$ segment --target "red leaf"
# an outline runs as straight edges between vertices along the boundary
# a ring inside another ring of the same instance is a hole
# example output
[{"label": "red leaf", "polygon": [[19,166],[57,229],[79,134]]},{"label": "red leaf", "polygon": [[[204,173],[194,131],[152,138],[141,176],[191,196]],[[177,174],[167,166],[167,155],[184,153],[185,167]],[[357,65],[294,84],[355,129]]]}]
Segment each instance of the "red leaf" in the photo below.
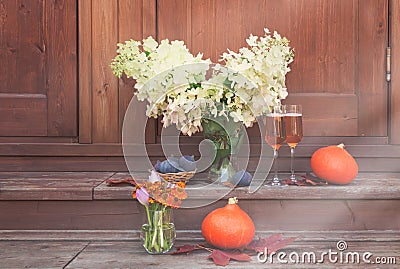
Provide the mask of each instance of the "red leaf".
[{"label": "red leaf", "polygon": [[218,265],[224,266],[228,264],[231,258],[232,259],[238,261],[243,261],[243,262],[247,261],[251,261],[251,257],[248,255],[239,251],[235,251],[229,252],[216,249],[215,248],[209,256],[209,258],[212,258],[215,264]]},{"label": "red leaf", "polygon": [[275,234],[263,239],[261,237],[257,240],[251,242],[246,248],[250,250],[253,250],[257,252],[265,252],[265,249],[267,249],[268,253],[275,252],[280,249],[284,247],[288,244],[294,241],[297,238],[293,237],[282,240],[282,235],[280,234]]},{"label": "red leaf", "polygon": [[174,255],[175,254],[179,254],[184,253],[188,254],[193,251],[196,250],[201,249],[203,249],[198,246],[200,245],[182,245],[184,246],[180,246],[176,247],[177,251],[170,253]]},{"label": "red leaf", "polygon": [[129,178],[121,179],[109,179],[105,180],[106,185],[108,186],[112,186],[118,184],[127,183],[133,186],[136,186],[135,179],[131,177],[127,177]]},{"label": "red leaf", "polygon": [[268,246],[273,244],[282,239],[282,235],[280,234],[274,234],[266,238],[259,238],[258,240],[254,240],[246,247],[247,249],[256,251],[260,252],[264,251],[265,247],[269,247]]},{"label": "red leaf", "polygon": [[306,180],[304,181],[310,185],[314,186],[319,185],[327,185],[328,183],[326,181],[319,178],[307,172],[305,176],[301,176]]},{"label": "red leaf", "polygon": [[251,257],[247,254],[243,253],[239,250],[235,250],[237,251],[220,251],[225,255],[234,260],[239,261],[250,261],[251,259]]},{"label": "red leaf", "polygon": [[231,258],[227,256],[220,250],[214,249],[210,255],[207,257],[214,260],[212,261],[217,265],[225,266],[229,263],[230,259]]},{"label": "red leaf", "polygon": [[275,252],[283,248],[288,244],[296,240],[296,237],[292,237],[276,242],[273,244],[268,246],[268,254]]}]

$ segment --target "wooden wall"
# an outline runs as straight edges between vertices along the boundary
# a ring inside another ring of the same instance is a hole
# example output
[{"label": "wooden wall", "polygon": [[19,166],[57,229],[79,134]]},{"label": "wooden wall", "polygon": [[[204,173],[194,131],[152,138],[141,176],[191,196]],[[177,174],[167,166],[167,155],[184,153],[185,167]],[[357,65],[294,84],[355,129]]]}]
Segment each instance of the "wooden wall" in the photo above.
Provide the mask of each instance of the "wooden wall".
[{"label": "wooden wall", "polygon": [[[131,86],[133,81],[125,79],[118,80],[112,75],[109,64],[116,53],[116,43],[131,39],[140,40],[150,35],[160,40],[167,38],[171,40],[178,39],[184,40],[190,50],[196,55],[199,51],[217,63],[220,54],[228,49],[236,50],[244,44],[249,34],[262,35],[264,27],[279,31],[283,35],[288,37],[296,51],[296,57],[287,81],[289,96],[287,103],[301,103],[304,107],[304,120],[305,136],[355,136],[388,137],[388,85],[385,79],[385,52],[388,40],[388,0],[342,0],[338,1],[306,0],[291,0],[277,1],[273,0],[197,1],[162,0],[154,1],[133,1],[92,1],[91,5],[85,1],[80,1],[80,9],[91,10],[91,14],[85,12],[81,35],[84,40],[88,34],[91,38],[85,46],[90,47],[91,59],[90,65],[82,58],[80,63],[92,76],[83,75],[81,84],[91,89],[80,89],[86,96],[81,95],[80,142],[107,143],[120,143],[121,126],[125,110],[132,96]],[[148,142],[154,142],[155,133],[150,132]]]},{"label": "wooden wall", "polygon": [[0,1],[0,137],[72,137],[77,136],[77,91],[77,26],[76,1],[52,1],[48,0],[14,1]]},{"label": "wooden wall", "polygon": [[[140,40],[150,35],[156,36],[156,1],[128,0],[111,1],[106,0],[102,1],[79,1],[80,14],[83,19],[80,24],[80,63],[87,72],[80,74],[83,87],[80,88],[81,94],[79,143],[121,143],[122,124],[126,109],[133,95],[132,86],[134,82],[125,78],[119,80],[113,75],[109,66],[116,53],[116,44],[130,39]],[[144,111],[145,107],[144,103],[136,109]]]},{"label": "wooden wall", "polygon": [[[60,0],[10,1],[0,2],[0,166],[1,171],[51,170],[56,171],[121,171],[126,169],[120,144],[123,118],[127,107],[133,95],[131,88],[134,80],[114,77],[109,66],[116,53],[116,43],[131,39],[140,40],[150,35],[160,40],[164,38],[184,40],[193,53],[202,52],[214,61],[228,48],[235,50],[245,44],[245,39],[250,33],[261,35],[265,26],[289,38],[296,51],[296,57],[287,81],[289,94],[288,103],[300,103],[304,105],[305,138],[299,146],[299,168],[308,170],[308,159],[316,147],[344,141],[359,160],[362,171],[398,171],[399,146],[375,146],[385,144],[400,144],[400,63],[397,59],[400,46],[400,5],[398,0],[251,0]],[[146,141],[152,158],[160,158],[162,154],[159,143],[160,125],[154,120],[147,123]],[[385,81],[386,49],[389,37],[392,48],[392,80],[390,84]],[[185,137],[185,150],[196,152],[200,137],[189,139]],[[135,113],[144,114],[145,103],[135,106]],[[286,167],[288,154],[284,149],[281,154],[283,167]],[[143,122],[138,120],[137,125],[142,126]]]}]

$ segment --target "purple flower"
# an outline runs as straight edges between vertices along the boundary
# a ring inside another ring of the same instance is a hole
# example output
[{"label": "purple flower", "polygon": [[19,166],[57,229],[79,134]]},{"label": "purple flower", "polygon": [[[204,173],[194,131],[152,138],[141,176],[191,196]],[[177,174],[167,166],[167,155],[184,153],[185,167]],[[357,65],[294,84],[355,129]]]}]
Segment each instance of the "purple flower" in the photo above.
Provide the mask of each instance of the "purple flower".
[{"label": "purple flower", "polygon": [[145,188],[141,188],[136,190],[136,195],[137,199],[142,205],[147,206],[149,203],[149,195]]}]

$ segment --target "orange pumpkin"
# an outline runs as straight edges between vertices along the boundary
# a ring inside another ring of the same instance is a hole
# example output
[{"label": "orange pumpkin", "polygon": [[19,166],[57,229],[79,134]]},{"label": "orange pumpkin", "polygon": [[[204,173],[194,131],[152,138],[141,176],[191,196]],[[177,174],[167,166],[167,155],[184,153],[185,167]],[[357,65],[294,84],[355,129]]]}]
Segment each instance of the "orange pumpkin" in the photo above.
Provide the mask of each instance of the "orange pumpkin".
[{"label": "orange pumpkin", "polygon": [[316,176],[327,181],[327,182],[335,184],[347,184],[353,181],[358,173],[358,166],[355,160],[344,148],[344,144],[341,144],[337,146],[330,146],[319,149],[313,153],[311,160],[311,167]]},{"label": "orange pumpkin", "polygon": [[251,218],[237,204],[237,198],[229,198],[228,203],[225,207],[216,209],[208,214],[203,221],[202,226],[202,233],[206,241],[213,246],[226,249],[230,249],[241,248],[249,244],[253,239],[255,232],[255,227]]}]

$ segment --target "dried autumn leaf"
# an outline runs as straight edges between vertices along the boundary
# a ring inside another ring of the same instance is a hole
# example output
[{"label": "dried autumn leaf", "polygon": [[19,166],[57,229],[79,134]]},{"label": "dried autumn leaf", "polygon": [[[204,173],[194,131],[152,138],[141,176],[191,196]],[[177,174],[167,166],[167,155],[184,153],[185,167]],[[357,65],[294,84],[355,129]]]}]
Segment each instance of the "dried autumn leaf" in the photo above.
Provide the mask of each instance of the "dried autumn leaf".
[{"label": "dried autumn leaf", "polygon": [[238,261],[250,261],[251,259],[252,258],[248,255],[239,251],[232,252],[228,252],[216,249],[214,249],[208,258],[214,259],[213,260],[216,265],[226,266],[229,262],[231,258],[232,259]]},{"label": "dried autumn leaf", "polygon": [[210,255],[209,254],[208,258],[213,260],[213,262],[217,265],[225,266],[229,263],[230,259],[228,256],[224,255],[222,251],[215,249],[214,249]]},{"label": "dried autumn leaf", "polygon": [[283,248],[288,244],[296,240],[296,237],[292,237],[276,242],[273,244],[268,246],[268,254],[275,252]]},{"label": "dried autumn leaf", "polygon": [[253,240],[246,248],[250,250],[253,250],[259,252],[264,251],[265,247],[274,243],[281,240],[282,238],[282,234],[275,234],[265,238],[261,238],[260,236],[257,240]]},{"label": "dried autumn leaf", "polygon": [[193,251],[196,250],[202,249],[202,248],[198,246],[200,245],[182,245],[184,246],[179,246],[175,248],[178,250],[174,251],[176,252],[170,253],[174,255],[175,254],[180,254],[184,253],[188,254]]},{"label": "dried autumn leaf", "polygon": [[107,179],[105,182],[107,186],[113,186],[118,184],[127,183],[133,186],[136,186],[136,183],[134,178],[130,177],[123,179]]},{"label": "dried autumn leaf", "polygon": [[305,182],[313,186],[315,186],[319,184],[309,179],[306,179]]},{"label": "dried autumn leaf", "polygon": [[250,250],[253,250],[257,252],[263,252],[267,249],[268,253],[275,252],[278,250],[283,248],[288,244],[292,242],[297,238],[295,237],[288,238],[282,240],[282,235],[280,234],[275,234],[265,238],[260,238],[257,240],[252,241],[246,248]]},{"label": "dried autumn leaf", "polygon": [[326,181],[319,178],[309,173],[305,173],[307,174],[304,176],[302,176],[307,183],[311,185],[327,185],[328,183]]}]

